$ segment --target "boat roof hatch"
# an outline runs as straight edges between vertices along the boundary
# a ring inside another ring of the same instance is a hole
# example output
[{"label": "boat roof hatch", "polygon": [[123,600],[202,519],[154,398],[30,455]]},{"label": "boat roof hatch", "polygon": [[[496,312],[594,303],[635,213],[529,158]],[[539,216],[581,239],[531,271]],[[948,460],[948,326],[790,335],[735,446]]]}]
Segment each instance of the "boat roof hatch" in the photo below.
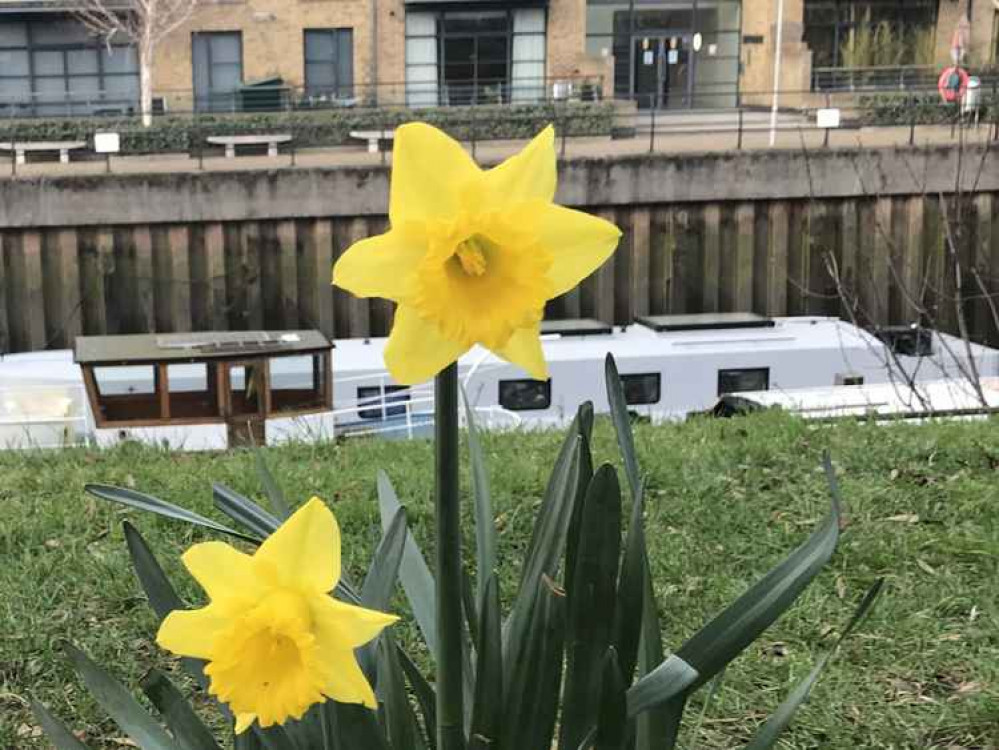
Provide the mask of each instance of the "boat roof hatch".
[{"label": "boat roof hatch", "polygon": [[735,312],[731,313],[714,313],[637,316],[635,322],[657,332],[670,332],[760,328],[771,328],[775,326],[775,320],[754,313]]},{"label": "boat roof hatch", "polygon": [[79,336],[75,342],[74,359],[80,365],[120,365],[150,363],[199,362],[216,359],[230,359],[234,357],[266,357],[312,353],[332,349],[332,344],[321,332],[313,330],[276,332],[254,331],[177,333],[173,334],[146,334],[107,336]]},{"label": "boat roof hatch", "polygon": [[586,318],[585,319],[546,320],[541,323],[540,331],[542,335],[580,336],[595,335],[605,335],[613,333],[613,326],[598,320]]}]

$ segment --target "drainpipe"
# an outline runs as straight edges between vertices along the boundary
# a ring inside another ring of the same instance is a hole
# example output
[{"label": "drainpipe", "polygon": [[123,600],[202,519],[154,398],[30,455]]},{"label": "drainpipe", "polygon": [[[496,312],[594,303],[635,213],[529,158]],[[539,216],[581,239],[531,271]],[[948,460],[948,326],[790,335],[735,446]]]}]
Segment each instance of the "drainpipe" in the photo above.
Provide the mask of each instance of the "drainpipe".
[{"label": "drainpipe", "polygon": [[378,0],[370,0],[370,27],[371,31],[370,54],[370,72],[371,100],[376,106],[379,102],[378,81]]},{"label": "drainpipe", "polygon": [[776,39],[776,47],[774,63],[774,86],[770,126],[770,138],[769,143],[770,147],[774,147],[776,142],[778,115],[780,78],[782,54],[783,20],[784,0],[778,0]]}]

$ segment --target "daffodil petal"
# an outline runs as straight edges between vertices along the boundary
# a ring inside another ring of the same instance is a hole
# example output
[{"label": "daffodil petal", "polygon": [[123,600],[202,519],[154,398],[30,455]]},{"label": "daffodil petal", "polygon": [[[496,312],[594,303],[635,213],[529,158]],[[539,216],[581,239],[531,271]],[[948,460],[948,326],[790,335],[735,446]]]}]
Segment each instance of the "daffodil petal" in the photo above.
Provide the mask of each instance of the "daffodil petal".
[{"label": "daffodil petal", "polygon": [[210,606],[205,608],[194,610],[176,610],[170,613],[161,624],[156,639],[157,644],[162,648],[175,654],[208,660],[213,657],[215,641],[220,631],[226,627],[228,620],[220,615],[214,607]]},{"label": "daffodil petal", "polygon": [[554,128],[550,125],[543,130],[521,151],[485,173],[485,180],[494,201],[493,210],[501,210],[504,205],[508,206],[531,200],[539,200],[549,203],[554,199],[557,179],[556,160],[554,141]]},{"label": "daffodil petal", "polygon": [[184,565],[205,591],[212,601],[219,601],[237,596],[244,596],[256,586],[251,557],[222,542],[214,541],[194,545],[181,556]]},{"label": "daffodil petal", "polygon": [[323,693],[332,699],[340,703],[351,704],[361,704],[372,709],[377,709],[377,703],[373,690],[360,668],[352,651],[326,655],[331,665],[331,676],[323,687]]},{"label": "daffodil petal", "polygon": [[534,380],[547,380],[548,372],[540,340],[540,326],[529,327],[516,330],[506,345],[496,352],[501,357],[525,370]]},{"label": "daffodil petal", "polygon": [[333,269],[332,283],[359,297],[380,297],[398,301],[404,298],[410,285],[413,270],[426,251],[426,237],[411,224],[400,228],[394,228],[387,233],[362,240],[352,245],[336,262]]},{"label": "daffodil petal", "polygon": [[553,286],[553,297],[571,290],[603,264],[615,250],[621,237],[621,230],[610,222],[583,212],[550,204],[544,206],[526,205],[514,212],[522,226],[531,226],[539,241],[551,254],[553,262],[548,274]]},{"label": "daffodil petal", "polygon": [[241,734],[250,728],[250,727],[257,718],[256,714],[250,713],[240,713],[236,715],[235,729],[234,730],[236,734]]},{"label": "daffodil petal", "polygon": [[320,648],[331,651],[340,650],[351,650],[367,643],[377,636],[384,628],[399,620],[396,616],[338,601],[327,596],[323,601],[315,600],[311,608],[316,636]]},{"label": "daffodil petal", "polygon": [[337,583],[341,575],[340,532],[336,520],[329,508],[318,498],[314,498],[300,508],[269,537],[262,544],[254,556],[254,561],[272,565],[284,581],[306,590],[329,592]]},{"label": "daffodil petal", "polygon": [[387,368],[394,379],[401,384],[410,385],[421,383],[434,376],[463,354],[469,348],[462,343],[446,339],[435,324],[426,321],[408,305],[401,305],[397,308],[392,330],[386,346],[384,356]]},{"label": "daffodil petal", "polygon": [[409,221],[423,222],[432,219],[451,219],[460,209],[460,199],[464,184],[481,178],[482,172],[459,143],[434,127],[421,123],[407,123],[395,130],[389,208],[390,221],[395,228]]}]

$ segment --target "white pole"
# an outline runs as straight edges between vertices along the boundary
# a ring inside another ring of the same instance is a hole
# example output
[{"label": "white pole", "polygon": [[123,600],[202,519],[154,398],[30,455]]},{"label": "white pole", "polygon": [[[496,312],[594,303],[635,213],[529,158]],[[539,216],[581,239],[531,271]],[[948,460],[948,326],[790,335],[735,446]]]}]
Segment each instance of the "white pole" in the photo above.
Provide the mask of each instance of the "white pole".
[{"label": "white pole", "polygon": [[778,115],[780,78],[782,55],[783,18],[784,0],[778,0],[776,32],[776,44],[774,66],[773,100],[772,105],[770,128],[770,139],[769,144],[772,148],[776,143]]}]

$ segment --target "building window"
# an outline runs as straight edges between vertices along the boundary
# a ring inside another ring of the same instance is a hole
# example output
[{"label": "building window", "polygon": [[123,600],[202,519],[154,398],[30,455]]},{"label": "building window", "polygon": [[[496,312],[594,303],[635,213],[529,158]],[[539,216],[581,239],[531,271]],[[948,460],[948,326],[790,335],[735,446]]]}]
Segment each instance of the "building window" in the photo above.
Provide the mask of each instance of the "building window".
[{"label": "building window", "polygon": [[721,396],[727,394],[750,391],[762,391],[769,390],[769,368],[744,368],[740,369],[724,369],[718,371],[717,395]]},{"label": "building window", "polygon": [[192,36],[192,61],[194,85],[194,102],[196,111],[235,111],[238,107],[238,90],[242,82],[242,32],[195,32]]},{"label": "building window", "polygon": [[138,61],[135,49],[123,36],[112,37],[110,43],[91,35],[83,24],[68,18],[48,21],[17,21],[0,23],[0,113],[4,116],[30,115],[57,116],[128,113],[137,108],[139,91]]},{"label": "building window", "polygon": [[[689,0],[680,3],[667,0],[633,3],[609,0],[587,0],[586,48],[589,54],[602,57],[614,55],[614,96],[634,99],[642,108],[731,107],[738,104],[742,2],[738,0]],[[701,44],[699,51],[694,49],[694,36],[700,36]]]},{"label": "building window", "polygon": [[545,97],[546,14],[543,8],[520,8],[507,10],[425,12],[409,12],[406,16],[406,77],[407,103],[413,106],[484,104],[539,101]]},{"label": "building window", "polygon": [[544,381],[528,380],[504,380],[499,382],[499,401],[501,406],[512,411],[542,410],[549,408],[551,404],[551,380]]},{"label": "building window", "polygon": [[363,408],[358,411],[360,419],[379,420],[405,416],[410,398],[409,386],[401,386],[387,385],[385,386],[363,386],[357,388],[358,405]]},{"label": "building window", "polygon": [[308,29],[304,31],[305,65],[305,87],[307,96],[335,100],[353,97],[353,31],[349,28],[337,29]]},{"label": "building window", "polygon": [[876,68],[933,64],[935,55],[937,10],[938,0],[804,0],[804,39],[813,54],[813,69],[830,68]]},{"label": "building window", "polygon": [[643,405],[659,403],[661,396],[661,377],[659,373],[648,373],[644,374],[625,374],[620,377],[627,405]]}]

